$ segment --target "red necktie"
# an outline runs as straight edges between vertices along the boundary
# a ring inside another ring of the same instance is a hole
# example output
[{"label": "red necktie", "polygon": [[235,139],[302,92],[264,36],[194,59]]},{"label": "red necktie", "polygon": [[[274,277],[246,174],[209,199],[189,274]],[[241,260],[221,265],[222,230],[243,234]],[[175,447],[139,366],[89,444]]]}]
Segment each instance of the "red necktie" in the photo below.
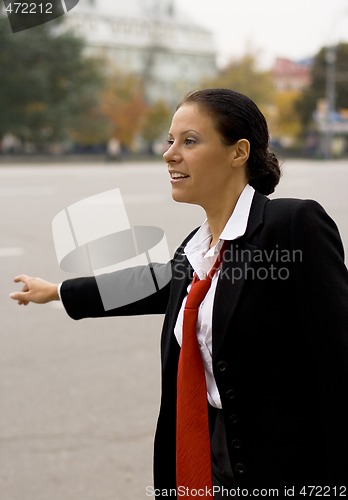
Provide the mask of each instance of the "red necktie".
[{"label": "red necktie", "polygon": [[[206,382],[204,368],[198,344],[196,328],[199,306],[209,290],[212,279],[222,260],[222,254],[225,248],[225,241],[216,260],[206,279],[199,280],[195,272],[191,288],[188,294],[184,311],[182,344],[179,359],[177,385],[177,412],[176,435],[176,470],[177,488],[181,486],[187,488],[187,498],[194,498],[196,490],[212,488],[212,473],[210,439]],[[208,492],[207,496],[200,496],[200,498],[212,498]]]}]

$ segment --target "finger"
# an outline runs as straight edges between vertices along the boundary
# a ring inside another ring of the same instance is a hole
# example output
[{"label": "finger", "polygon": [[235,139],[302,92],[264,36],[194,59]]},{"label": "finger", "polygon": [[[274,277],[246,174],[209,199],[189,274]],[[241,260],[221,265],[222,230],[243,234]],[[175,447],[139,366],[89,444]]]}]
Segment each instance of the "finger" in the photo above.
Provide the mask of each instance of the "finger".
[{"label": "finger", "polygon": [[26,298],[28,292],[12,292],[14,293],[10,293],[9,296],[11,299],[21,301],[27,301]]},{"label": "finger", "polygon": [[25,283],[31,278],[27,275],[23,274],[16,276],[13,281],[17,283],[19,282],[23,282]]}]

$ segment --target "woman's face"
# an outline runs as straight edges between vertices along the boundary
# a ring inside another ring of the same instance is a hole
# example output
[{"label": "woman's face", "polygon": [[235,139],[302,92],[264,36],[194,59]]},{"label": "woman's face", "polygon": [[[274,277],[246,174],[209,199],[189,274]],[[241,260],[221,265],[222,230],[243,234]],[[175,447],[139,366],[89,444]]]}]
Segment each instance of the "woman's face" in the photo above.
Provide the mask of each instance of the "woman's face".
[{"label": "woman's face", "polygon": [[178,109],[174,115],[169,133],[168,141],[169,147],[163,156],[168,166],[172,187],[172,196],[175,201],[198,204],[206,210],[213,203],[217,203],[223,198],[225,193],[230,196],[236,169],[232,167],[236,151],[236,145],[224,145],[221,137],[215,128],[212,118],[195,104],[185,104]]}]

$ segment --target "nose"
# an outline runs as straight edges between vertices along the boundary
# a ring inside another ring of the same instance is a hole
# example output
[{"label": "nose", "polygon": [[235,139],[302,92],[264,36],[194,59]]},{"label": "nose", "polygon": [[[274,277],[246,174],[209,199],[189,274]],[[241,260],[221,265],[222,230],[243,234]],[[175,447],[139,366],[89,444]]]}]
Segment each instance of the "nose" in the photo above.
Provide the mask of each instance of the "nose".
[{"label": "nose", "polygon": [[166,163],[167,163],[171,160],[169,160],[171,156],[170,149],[171,151],[172,145],[169,145],[168,149],[163,153],[163,158]]},{"label": "nose", "polygon": [[173,162],[177,162],[179,158],[179,152],[177,146],[173,143],[169,145],[168,149],[164,152],[163,157],[164,161],[167,163]]}]

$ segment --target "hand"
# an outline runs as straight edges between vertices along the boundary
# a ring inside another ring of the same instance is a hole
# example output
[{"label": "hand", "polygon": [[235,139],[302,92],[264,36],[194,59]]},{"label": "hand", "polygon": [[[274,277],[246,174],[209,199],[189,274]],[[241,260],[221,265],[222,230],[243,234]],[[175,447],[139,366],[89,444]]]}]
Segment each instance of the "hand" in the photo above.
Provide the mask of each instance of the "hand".
[{"label": "hand", "polygon": [[21,292],[14,292],[10,294],[10,298],[18,301],[18,305],[26,305],[31,302],[39,304],[43,304],[49,302],[53,300],[60,300],[58,292],[58,285],[53,283],[48,282],[39,278],[27,276],[28,275],[20,275],[14,278],[14,282],[18,283],[21,282],[24,284]]}]

